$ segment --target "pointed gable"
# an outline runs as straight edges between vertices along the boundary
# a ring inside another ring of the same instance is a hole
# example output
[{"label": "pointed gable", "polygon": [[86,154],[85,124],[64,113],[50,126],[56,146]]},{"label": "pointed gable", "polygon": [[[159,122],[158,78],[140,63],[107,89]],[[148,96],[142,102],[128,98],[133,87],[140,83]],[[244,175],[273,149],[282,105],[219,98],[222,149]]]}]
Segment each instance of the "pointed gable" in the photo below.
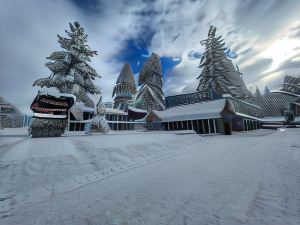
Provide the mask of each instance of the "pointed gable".
[{"label": "pointed gable", "polygon": [[131,84],[135,86],[135,82],[132,69],[131,68],[130,64],[126,63],[123,67],[121,73],[120,73],[116,83],[118,84],[119,83],[127,83]]},{"label": "pointed gable", "polygon": [[162,67],[161,63],[160,58],[157,54],[153,53],[149,59],[143,67],[140,73],[138,82],[139,84],[140,85],[144,83],[147,83],[147,81],[151,80],[152,73],[160,76],[162,80]]}]

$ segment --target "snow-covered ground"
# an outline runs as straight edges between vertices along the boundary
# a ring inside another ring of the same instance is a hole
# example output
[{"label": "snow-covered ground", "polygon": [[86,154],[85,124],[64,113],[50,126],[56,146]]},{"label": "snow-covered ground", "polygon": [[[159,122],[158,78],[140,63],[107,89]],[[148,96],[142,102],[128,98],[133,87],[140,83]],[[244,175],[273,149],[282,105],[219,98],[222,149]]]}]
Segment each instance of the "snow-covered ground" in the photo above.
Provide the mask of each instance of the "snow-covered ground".
[{"label": "snow-covered ground", "polygon": [[241,224],[296,225],[300,224],[300,129],[272,130],[261,130],[250,132],[236,133],[231,136],[199,136],[190,132],[144,132],[112,133],[108,135],[100,135],[84,136],[80,133],[68,134],[60,138],[27,138],[25,129],[6,129],[0,136],[0,224],[7,225],[29,224],[28,225],[60,224],[73,225],[121,225],[147,224],[151,225],[208,224],[226,224],[230,225]]}]

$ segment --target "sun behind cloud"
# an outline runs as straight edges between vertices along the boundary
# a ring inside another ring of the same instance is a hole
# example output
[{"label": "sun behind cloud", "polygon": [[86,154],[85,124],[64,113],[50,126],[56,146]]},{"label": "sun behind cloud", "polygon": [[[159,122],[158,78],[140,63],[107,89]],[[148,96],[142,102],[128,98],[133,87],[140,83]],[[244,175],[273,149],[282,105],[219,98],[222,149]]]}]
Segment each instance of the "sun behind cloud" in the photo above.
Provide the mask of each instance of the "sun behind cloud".
[{"label": "sun behind cloud", "polygon": [[292,39],[285,37],[272,43],[266,50],[261,53],[261,55],[265,58],[271,58],[273,59],[272,64],[269,69],[264,72],[269,72],[275,70],[279,68],[280,64],[296,55],[298,52],[296,49],[297,46],[300,46],[300,40]]}]

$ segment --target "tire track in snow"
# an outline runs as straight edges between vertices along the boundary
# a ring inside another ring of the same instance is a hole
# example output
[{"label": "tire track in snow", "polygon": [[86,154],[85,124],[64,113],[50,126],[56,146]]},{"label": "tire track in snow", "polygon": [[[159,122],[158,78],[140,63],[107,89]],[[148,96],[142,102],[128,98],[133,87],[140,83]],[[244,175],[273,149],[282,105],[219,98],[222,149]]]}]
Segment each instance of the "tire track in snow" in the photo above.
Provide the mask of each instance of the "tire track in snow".
[{"label": "tire track in snow", "polygon": [[[272,158],[265,158],[264,161],[266,161],[264,168],[257,174],[258,178],[257,184],[255,186],[253,195],[248,204],[248,208],[245,213],[243,220],[236,219],[242,223],[251,224],[269,224],[271,220],[273,225],[295,225],[294,221],[290,219],[288,206],[291,205],[289,194],[292,190],[288,190],[291,183],[290,176],[294,176],[290,171],[300,171],[299,158],[295,160],[293,156],[290,155],[290,149],[288,145],[272,140],[281,136],[281,138],[288,134],[282,134],[278,131],[272,134],[272,139],[267,139],[261,144],[260,149],[268,149],[268,154]],[[298,167],[291,170],[286,165],[292,165],[297,163]],[[300,210],[300,201],[293,206]],[[292,186],[300,186],[300,181],[299,183]],[[285,151],[285,154],[282,155],[281,151]],[[272,161],[272,163],[267,163],[267,161]],[[289,174],[283,172],[287,170]],[[288,176],[290,178],[285,181]]]},{"label": "tire track in snow", "polygon": [[3,156],[7,154],[15,148],[23,144],[28,141],[28,138],[24,138],[20,140],[16,140],[12,143],[8,143],[1,146],[0,147],[0,163],[1,185],[5,183],[10,185],[6,191],[6,195],[5,192],[2,188],[2,190],[4,193],[0,193],[0,219],[5,218],[11,216],[12,211],[16,208],[18,202],[15,198],[16,196],[13,191],[12,186],[16,185],[16,178],[18,174],[18,165],[13,161],[3,161]]},{"label": "tire track in snow", "polygon": [[7,143],[3,145],[0,146],[0,159],[2,159],[3,155],[4,155],[17,146],[21,144],[26,141],[28,141],[29,138],[27,137],[25,138],[20,140],[16,140],[12,143]]},{"label": "tire track in snow", "polygon": [[[33,139],[29,138],[17,144],[12,145],[10,150],[11,154],[7,153],[4,163],[9,165],[6,171],[0,171],[0,172],[4,174],[9,184],[7,194],[14,193],[14,194],[4,202],[0,202],[0,209],[2,205],[6,206],[4,217],[12,216],[15,211],[20,208],[25,207],[35,202],[39,199],[39,195],[45,196],[52,201],[55,195],[55,186],[58,182],[59,174],[62,170],[61,168],[63,164],[60,159],[48,157],[47,153],[42,152],[42,156],[34,154],[42,147],[41,143],[43,143],[45,139]],[[53,142],[47,143],[53,146],[57,152],[61,147],[62,153],[65,151],[64,146],[59,143],[61,142],[55,142],[56,138],[52,138]],[[29,182],[31,181],[35,182],[32,184]],[[18,185],[22,183],[23,187]],[[40,193],[37,196],[36,193]],[[46,154],[44,157],[43,154]],[[66,163],[65,159],[64,163]]]},{"label": "tire track in snow", "polygon": [[61,195],[68,194],[74,191],[76,191],[82,188],[87,186],[101,181],[105,179],[107,179],[113,176],[121,174],[128,171],[142,167],[147,165],[150,164],[167,159],[173,157],[183,154],[187,153],[189,151],[187,150],[183,152],[170,155],[150,161],[144,163],[138,164],[134,166],[130,166],[130,168],[127,168],[117,172],[113,173],[110,174],[102,177],[93,181],[89,182],[71,190],[65,192],[61,192],[56,195]]},{"label": "tire track in snow", "polygon": [[[129,167],[103,176],[97,177],[95,179],[80,185],[76,185],[76,186],[72,188],[72,186],[69,190],[63,191],[57,191],[56,189],[55,195],[49,195],[49,197],[21,206],[20,207],[20,208],[25,207],[31,207],[38,204],[49,201],[54,201],[55,198],[58,198],[67,194],[78,191],[83,188],[94,184],[98,182],[100,182],[109,178],[116,175],[119,175],[128,171],[140,168],[141,167],[161,161],[167,159],[181,155],[186,154],[192,150],[198,150],[193,148],[192,148],[175,153],[166,155],[164,157],[158,158],[157,157],[150,161],[145,161],[145,162],[134,165],[129,165]],[[177,148],[181,148],[182,147],[186,148],[187,146],[190,147],[188,144],[183,144],[185,145],[181,145],[177,146]],[[51,210],[49,209],[48,208],[47,212]],[[202,146],[205,147],[205,145]]]}]

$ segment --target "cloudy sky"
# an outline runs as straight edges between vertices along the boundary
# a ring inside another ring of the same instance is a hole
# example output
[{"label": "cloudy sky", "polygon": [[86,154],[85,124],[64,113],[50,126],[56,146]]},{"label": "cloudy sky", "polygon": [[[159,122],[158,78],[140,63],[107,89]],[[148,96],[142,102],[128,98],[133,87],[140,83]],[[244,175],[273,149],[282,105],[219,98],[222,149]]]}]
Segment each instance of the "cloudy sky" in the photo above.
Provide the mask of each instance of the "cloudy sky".
[{"label": "cloudy sky", "polygon": [[92,49],[98,51],[98,55],[93,59],[91,64],[103,78],[94,81],[101,87],[104,101],[111,101],[112,88],[124,63],[130,62],[136,77],[145,61],[153,51],[162,57],[163,71],[165,80],[164,89],[165,95],[194,91],[199,81],[195,79],[201,71],[197,68],[203,49],[199,42],[207,37],[208,30],[210,25],[216,25],[218,34],[223,35],[226,45],[237,58],[232,59],[233,63],[238,66],[244,77],[247,86],[253,89],[257,86],[262,88],[267,84],[271,87],[278,85],[285,74],[300,75],[300,0],[294,0],[155,0],[85,0],[0,0],[1,4],[0,13],[0,95],[16,105],[25,113],[30,113],[29,106],[38,91],[32,84],[36,79],[50,76],[50,71],[43,65],[47,62],[46,57],[56,50],[60,50],[56,34],[65,35],[63,30],[68,29],[68,23],[77,21],[84,27],[88,37],[88,43]]}]

